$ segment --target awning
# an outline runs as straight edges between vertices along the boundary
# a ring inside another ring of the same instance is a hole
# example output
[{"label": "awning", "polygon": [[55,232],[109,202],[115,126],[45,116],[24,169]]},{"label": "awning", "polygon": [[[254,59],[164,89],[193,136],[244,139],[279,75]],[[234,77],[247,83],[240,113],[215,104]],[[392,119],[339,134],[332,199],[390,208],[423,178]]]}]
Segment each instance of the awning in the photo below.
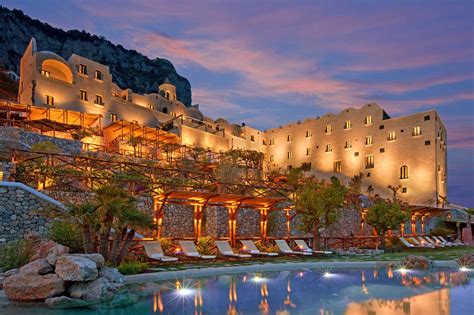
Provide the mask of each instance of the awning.
[{"label": "awning", "polygon": [[145,143],[148,142],[173,143],[177,144],[180,142],[178,135],[156,128],[149,127],[140,125],[136,123],[121,120],[111,124],[104,128],[104,135],[111,141],[117,138],[130,139],[132,136],[143,139]]}]

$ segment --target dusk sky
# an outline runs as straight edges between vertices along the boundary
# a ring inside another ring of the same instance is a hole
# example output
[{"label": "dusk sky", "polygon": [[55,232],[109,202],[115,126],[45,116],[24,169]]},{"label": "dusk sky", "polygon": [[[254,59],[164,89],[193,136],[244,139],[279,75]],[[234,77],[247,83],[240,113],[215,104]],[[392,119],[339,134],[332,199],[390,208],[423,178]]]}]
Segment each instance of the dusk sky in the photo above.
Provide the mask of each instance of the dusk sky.
[{"label": "dusk sky", "polygon": [[336,113],[347,107],[360,107],[367,102],[378,102],[392,117],[434,108],[439,112],[448,130],[448,193],[450,202],[474,208],[474,1],[162,1],[82,1],[60,0],[29,1],[0,1],[5,7],[20,9],[30,16],[63,29],[77,29],[104,36],[112,42],[140,52],[152,58],[159,57],[170,59],[180,74],[191,80],[193,103],[198,103],[205,114],[214,118],[223,117],[237,123],[245,122],[254,127],[263,129],[329,112]]}]

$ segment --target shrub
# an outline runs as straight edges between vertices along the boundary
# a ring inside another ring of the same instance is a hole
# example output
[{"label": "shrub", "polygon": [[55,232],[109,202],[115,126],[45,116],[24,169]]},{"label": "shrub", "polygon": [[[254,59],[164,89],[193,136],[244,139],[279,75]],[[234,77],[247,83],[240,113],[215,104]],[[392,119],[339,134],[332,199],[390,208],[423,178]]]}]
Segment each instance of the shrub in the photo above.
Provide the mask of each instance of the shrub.
[{"label": "shrub", "polygon": [[21,267],[29,262],[34,253],[34,244],[31,242],[23,239],[8,243],[0,247],[0,268],[7,270]]},{"label": "shrub", "polygon": [[61,149],[54,143],[50,141],[42,141],[37,143],[36,143],[31,146],[31,151],[34,152],[57,153],[61,153]]},{"label": "shrub", "polygon": [[74,224],[67,221],[54,221],[51,228],[48,233],[48,238],[56,242],[66,246],[70,248],[71,252],[81,252],[84,250],[82,240],[82,233],[80,228]]},{"label": "shrub", "polygon": [[438,227],[432,230],[431,229],[430,235],[439,236],[447,237],[448,236],[454,233],[454,231],[448,228],[440,227]]},{"label": "shrub", "polygon": [[119,265],[118,269],[121,274],[125,275],[129,275],[136,274],[140,273],[145,270],[149,267],[147,263],[136,261],[129,261],[127,262],[123,262]]},{"label": "shrub", "polygon": [[260,243],[262,242],[257,242],[259,243],[256,243],[257,248],[262,252],[273,253],[278,253],[279,251],[279,250],[278,246],[274,245],[267,245]]},{"label": "shrub", "polygon": [[214,247],[213,243],[213,239],[210,237],[200,237],[197,242],[196,245],[196,247],[199,253],[203,255],[211,255],[213,252]]}]

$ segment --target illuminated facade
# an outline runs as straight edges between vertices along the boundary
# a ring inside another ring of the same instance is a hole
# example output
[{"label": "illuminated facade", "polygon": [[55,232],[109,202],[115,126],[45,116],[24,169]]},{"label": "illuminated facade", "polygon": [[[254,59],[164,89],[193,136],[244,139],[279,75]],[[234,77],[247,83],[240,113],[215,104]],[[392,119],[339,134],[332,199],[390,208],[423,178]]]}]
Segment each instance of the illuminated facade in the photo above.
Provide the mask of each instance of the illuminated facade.
[{"label": "illuminated facade", "polygon": [[36,51],[36,42],[32,39],[21,60],[20,73],[19,103],[45,107],[52,107],[81,112],[100,115],[104,126],[110,125],[119,121],[125,121],[153,128],[172,122],[171,132],[178,136],[180,144],[197,146],[216,152],[237,148],[264,152],[268,168],[285,168],[298,167],[305,163],[311,166],[311,172],[321,178],[328,178],[333,175],[346,179],[360,173],[364,174],[364,189],[372,186],[377,194],[386,197],[390,196],[390,191],[385,187],[401,185],[400,198],[405,201],[416,204],[426,203],[429,199],[433,203],[447,196],[447,161],[446,130],[437,112],[433,110],[391,119],[378,104],[368,104],[359,109],[349,108],[336,115],[330,114],[262,131],[247,126],[232,124],[221,118],[214,120],[203,115],[197,106],[188,107],[177,100],[175,87],[168,81],[157,87],[157,92],[143,95],[134,93],[129,89],[121,89],[114,82],[107,66],[74,54],[67,61],[52,52]]}]

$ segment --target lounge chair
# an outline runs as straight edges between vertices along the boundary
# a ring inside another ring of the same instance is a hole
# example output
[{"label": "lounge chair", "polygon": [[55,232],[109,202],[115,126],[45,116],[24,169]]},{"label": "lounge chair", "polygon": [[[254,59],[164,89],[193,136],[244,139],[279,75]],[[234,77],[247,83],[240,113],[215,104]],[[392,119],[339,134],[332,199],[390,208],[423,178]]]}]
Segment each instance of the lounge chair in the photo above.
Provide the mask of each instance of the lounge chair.
[{"label": "lounge chair", "polygon": [[435,246],[431,244],[426,241],[420,241],[416,238],[414,237],[410,237],[409,240],[410,240],[415,244],[419,246],[417,247],[430,248],[434,248]]},{"label": "lounge chair", "polygon": [[142,243],[144,247],[145,251],[147,257],[154,260],[158,260],[164,262],[171,262],[179,260],[175,257],[165,256],[162,249],[161,244],[159,241],[152,241],[150,242],[144,242]]},{"label": "lounge chair", "polygon": [[326,255],[333,254],[333,252],[331,251],[320,251],[312,250],[307,244],[304,240],[295,240],[295,242],[299,249],[304,252],[308,252],[318,254],[322,254]]},{"label": "lounge chair", "polygon": [[278,253],[273,253],[261,252],[251,240],[241,240],[241,242],[246,250],[248,250],[251,255],[272,256],[278,256]]},{"label": "lounge chair", "polygon": [[251,255],[247,254],[237,254],[233,252],[233,250],[228,241],[215,241],[215,243],[217,247],[220,254],[226,257],[241,258],[248,258],[252,257]]},{"label": "lounge chair", "polygon": [[456,244],[448,241],[444,241],[440,238],[442,237],[436,236],[432,236],[432,238],[436,240],[442,244],[446,246],[451,247],[460,246]]},{"label": "lounge chair", "polygon": [[405,238],[400,236],[399,239],[406,247],[411,248],[423,248],[423,246],[421,246],[415,245],[409,242]]},{"label": "lounge chair", "polygon": [[444,245],[438,244],[430,240],[425,236],[425,237],[422,236],[418,236],[418,240],[420,241],[422,245],[428,245],[432,247],[444,247]]},{"label": "lounge chair", "polygon": [[467,245],[461,242],[460,243],[452,242],[447,241],[444,237],[440,236],[438,236],[439,239],[446,243],[453,244],[451,245],[458,246],[464,246]]},{"label": "lounge chair", "polygon": [[420,237],[424,239],[430,243],[437,247],[447,247],[448,245],[443,244],[443,243],[428,236],[423,236],[425,237]]},{"label": "lounge chair", "polygon": [[312,254],[311,252],[307,252],[301,251],[302,252],[297,251],[293,251],[289,246],[285,240],[275,240],[275,242],[279,249],[283,254],[296,255],[312,256]]},{"label": "lounge chair", "polygon": [[214,255],[203,255],[199,253],[193,241],[188,241],[180,240],[179,243],[182,249],[185,254],[185,256],[190,257],[205,259],[214,259],[217,257]]}]

